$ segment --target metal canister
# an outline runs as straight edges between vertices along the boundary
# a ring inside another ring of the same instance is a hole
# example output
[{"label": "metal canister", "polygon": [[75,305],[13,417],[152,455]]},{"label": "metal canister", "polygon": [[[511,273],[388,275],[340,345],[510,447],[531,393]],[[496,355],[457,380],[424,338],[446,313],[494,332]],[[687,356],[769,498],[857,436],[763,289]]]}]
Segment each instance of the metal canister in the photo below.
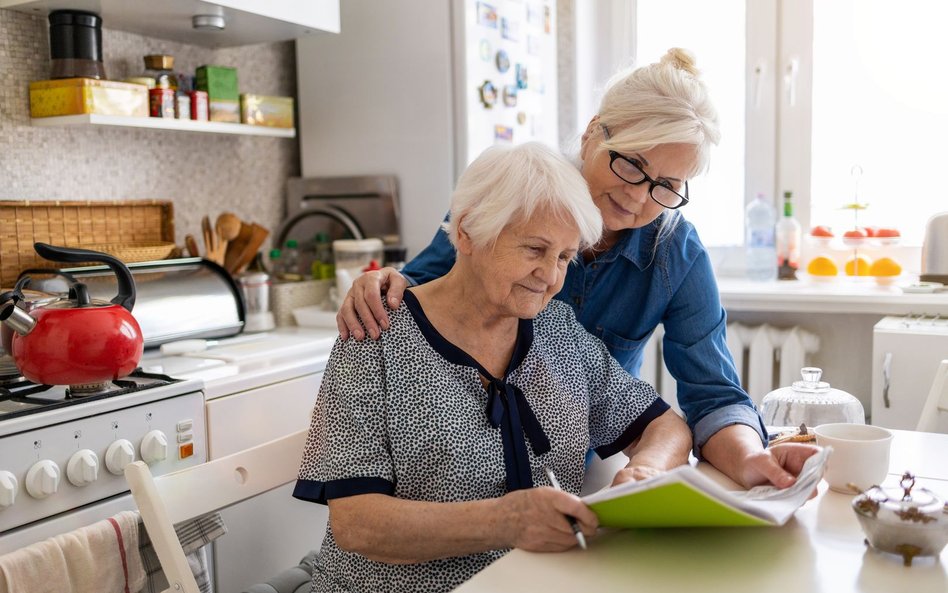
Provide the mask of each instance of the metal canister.
[{"label": "metal canister", "polygon": [[149,96],[150,114],[152,117],[175,118],[175,91],[167,88],[154,88],[149,90]]},{"label": "metal canister", "polygon": [[206,91],[194,90],[188,93],[191,104],[191,119],[201,121],[208,121],[209,117],[208,100],[208,94]]}]

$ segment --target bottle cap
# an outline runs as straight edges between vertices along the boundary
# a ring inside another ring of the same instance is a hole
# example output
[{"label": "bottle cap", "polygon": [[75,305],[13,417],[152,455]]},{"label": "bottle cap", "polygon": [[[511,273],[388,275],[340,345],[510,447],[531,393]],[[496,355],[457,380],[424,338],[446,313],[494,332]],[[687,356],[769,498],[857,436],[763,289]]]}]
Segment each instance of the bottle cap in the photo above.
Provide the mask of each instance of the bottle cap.
[{"label": "bottle cap", "polygon": [[269,255],[270,259],[280,258],[281,254],[281,250],[277,248],[275,248],[270,250]]},{"label": "bottle cap", "polygon": [[286,247],[292,249],[296,248],[298,247],[298,243],[295,239],[291,239],[286,242]]},{"label": "bottle cap", "polygon": [[369,265],[362,270],[364,272],[379,270],[381,269],[381,268],[378,262],[374,259],[370,261]]}]

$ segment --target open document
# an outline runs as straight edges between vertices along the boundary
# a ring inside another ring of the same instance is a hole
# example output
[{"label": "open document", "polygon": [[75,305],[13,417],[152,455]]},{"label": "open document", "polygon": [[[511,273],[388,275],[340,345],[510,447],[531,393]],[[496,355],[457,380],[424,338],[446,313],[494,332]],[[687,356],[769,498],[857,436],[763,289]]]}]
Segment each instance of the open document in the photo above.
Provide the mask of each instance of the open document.
[{"label": "open document", "polygon": [[831,449],[827,446],[807,460],[796,482],[790,488],[780,489],[770,486],[759,486],[746,491],[729,491],[691,465],[678,467],[664,474],[646,480],[626,483],[605,489],[583,498],[584,502],[596,513],[602,527],[674,527],[782,525],[805,503],[821,478]]}]

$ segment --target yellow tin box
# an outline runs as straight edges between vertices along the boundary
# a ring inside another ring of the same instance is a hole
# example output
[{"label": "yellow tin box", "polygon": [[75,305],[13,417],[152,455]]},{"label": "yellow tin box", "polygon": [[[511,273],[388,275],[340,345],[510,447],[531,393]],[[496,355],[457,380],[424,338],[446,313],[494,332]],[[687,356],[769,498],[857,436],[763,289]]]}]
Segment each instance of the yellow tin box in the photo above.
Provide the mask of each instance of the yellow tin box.
[{"label": "yellow tin box", "polygon": [[31,117],[36,118],[93,113],[97,114],[148,117],[149,113],[148,89],[145,85],[87,78],[70,78],[54,80],[36,81],[30,83],[30,107]]},{"label": "yellow tin box", "polygon": [[240,94],[240,101],[241,121],[245,124],[284,128],[294,128],[294,101],[292,97],[272,96],[267,96],[252,94]]}]

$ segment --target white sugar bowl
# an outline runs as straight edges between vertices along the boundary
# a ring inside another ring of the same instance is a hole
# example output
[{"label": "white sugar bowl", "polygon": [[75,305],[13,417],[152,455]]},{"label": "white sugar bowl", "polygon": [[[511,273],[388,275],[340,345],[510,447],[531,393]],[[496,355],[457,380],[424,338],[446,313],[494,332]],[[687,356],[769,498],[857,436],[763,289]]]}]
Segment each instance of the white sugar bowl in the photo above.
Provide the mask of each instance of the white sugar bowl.
[{"label": "white sugar bowl", "polygon": [[803,380],[794,382],[791,386],[777,389],[767,394],[762,400],[761,411],[766,426],[798,426],[803,423],[810,427],[832,423],[844,423],[865,424],[865,413],[861,402],[854,396],[842,390],[831,388],[829,383],[821,380],[822,369],[813,367],[805,367],[800,370]]}]

